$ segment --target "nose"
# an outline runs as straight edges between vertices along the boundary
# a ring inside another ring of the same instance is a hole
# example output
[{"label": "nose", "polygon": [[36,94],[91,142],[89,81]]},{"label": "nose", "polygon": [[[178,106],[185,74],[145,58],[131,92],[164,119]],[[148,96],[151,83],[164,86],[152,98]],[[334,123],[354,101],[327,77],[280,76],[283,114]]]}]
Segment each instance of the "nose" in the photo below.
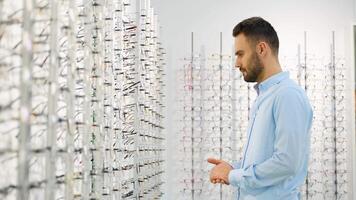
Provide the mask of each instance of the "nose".
[{"label": "nose", "polygon": [[235,64],[235,66],[238,70],[241,66],[241,64],[238,58],[236,56]]}]

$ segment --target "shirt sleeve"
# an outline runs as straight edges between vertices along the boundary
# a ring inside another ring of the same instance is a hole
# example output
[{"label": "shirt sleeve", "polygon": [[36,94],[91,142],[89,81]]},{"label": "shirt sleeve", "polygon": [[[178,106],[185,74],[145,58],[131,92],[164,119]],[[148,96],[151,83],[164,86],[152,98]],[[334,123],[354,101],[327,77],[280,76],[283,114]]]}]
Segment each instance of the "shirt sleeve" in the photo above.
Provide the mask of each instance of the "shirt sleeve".
[{"label": "shirt sleeve", "polygon": [[270,158],[261,163],[255,164],[241,168],[231,170],[229,174],[229,181],[231,185],[238,187],[256,189],[276,185],[288,178],[296,175],[302,167],[304,163],[306,154],[309,154],[309,146],[310,136],[309,132],[313,114],[309,102],[303,93],[295,88],[287,88],[282,90],[276,98],[273,109],[273,117],[276,125],[275,132],[274,152]]},{"label": "shirt sleeve", "polygon": [[233,161],[231,164],[231,166],[234,168],[232,169],[237,169],[241,168],[241,165],[242,161],[240,160],[238,161]]}]

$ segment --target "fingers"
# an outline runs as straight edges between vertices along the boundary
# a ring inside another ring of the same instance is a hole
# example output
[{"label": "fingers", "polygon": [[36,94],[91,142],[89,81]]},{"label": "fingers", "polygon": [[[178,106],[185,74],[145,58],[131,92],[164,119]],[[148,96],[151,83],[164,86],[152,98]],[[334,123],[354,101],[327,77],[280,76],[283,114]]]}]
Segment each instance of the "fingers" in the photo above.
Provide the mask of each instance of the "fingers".
[{"label": "fingers", "polygon": [[222,180],[220,179],[214,179],[211,181],[213,184],[220,183],[221,183]]},{"label": "fingers", "polygon": [[223,184],[227,184],[226,181],[225,181],[221,179],[213,179],[211,182],[214,184],[218,183]]},{"label": "fingers", "polygon": [[207,161],[208,162],[212,164],[218,165],[219,164],[223,162],[222,160],[212,158],[208,158]]},{"label": "fingers", "polygon": [[222,178],[218,176],[214,170],[210,173],[210,182],[214,184],[218,183],[222,184],[226,184],[226,183]]}]

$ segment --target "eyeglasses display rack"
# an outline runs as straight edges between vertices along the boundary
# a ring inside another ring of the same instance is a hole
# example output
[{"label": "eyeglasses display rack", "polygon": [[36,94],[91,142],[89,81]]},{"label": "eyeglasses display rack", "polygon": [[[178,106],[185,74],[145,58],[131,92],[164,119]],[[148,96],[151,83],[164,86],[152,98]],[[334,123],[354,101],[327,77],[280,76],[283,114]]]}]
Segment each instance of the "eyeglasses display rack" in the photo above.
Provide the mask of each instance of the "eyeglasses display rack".
[{"label": "eyeglasses display rack", "polygon": [[18,1],[0,0],[0,92],[2,97],[0,101],[0,167],[2,167],[0,185],[0,199],[10,200],[15,199],[34,199],[38,200],[65,199],[161,199],[164,190],[163,186],[165,139],[163,132],[164,86],[164,58],[165,52],[160,41],[158,18],[148,0],[90,0],[61,1],[47,0],[30,0]]}]

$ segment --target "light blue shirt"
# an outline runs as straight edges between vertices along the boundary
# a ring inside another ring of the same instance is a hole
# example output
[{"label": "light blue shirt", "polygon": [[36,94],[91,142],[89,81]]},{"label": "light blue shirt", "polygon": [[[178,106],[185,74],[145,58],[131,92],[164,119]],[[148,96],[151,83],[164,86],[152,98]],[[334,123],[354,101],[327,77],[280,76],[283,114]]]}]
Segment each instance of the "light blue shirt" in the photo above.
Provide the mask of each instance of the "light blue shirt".
[{"label": "light blue shirt", "polygon": [[300,199],[299,187],[304,183],[306,177],[308,164],[310,145],[310,130],[312,122],[313,114],[309,101],[303,89],[290,79],[288,72],[281,72],[270,77],[254,87],[258,94],[250,113],[249,123],[247,131],[247,142],[244,147],[243,156],[242,160],[232,164],[234,169],[229,173],[229,181],[231,185],[237,187],[237,199],[242,200],[295,200]]}]

